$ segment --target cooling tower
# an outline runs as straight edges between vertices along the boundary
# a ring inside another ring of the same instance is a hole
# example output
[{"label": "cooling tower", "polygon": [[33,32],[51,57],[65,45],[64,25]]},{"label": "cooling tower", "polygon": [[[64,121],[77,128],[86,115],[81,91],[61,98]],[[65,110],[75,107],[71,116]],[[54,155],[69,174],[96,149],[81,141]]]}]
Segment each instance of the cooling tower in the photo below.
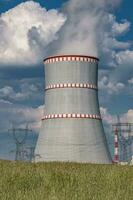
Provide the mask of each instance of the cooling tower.
[{"label": "cooling tower", "polygon": [[76,55],[65,55],[61,56],[55,56],[44,59],[45,69],[45,108],[44,115],[42,119],[42,125],[37,144],[35,154],[39,154],[41,156],[36,157],[36,161],[71,161],[78,162],[101,163],[111,163],[111,158],[108,149],[104,132],[101,118],[99,109],[98,94],[97,82],[98,74],[98,58],[88,56]]}]

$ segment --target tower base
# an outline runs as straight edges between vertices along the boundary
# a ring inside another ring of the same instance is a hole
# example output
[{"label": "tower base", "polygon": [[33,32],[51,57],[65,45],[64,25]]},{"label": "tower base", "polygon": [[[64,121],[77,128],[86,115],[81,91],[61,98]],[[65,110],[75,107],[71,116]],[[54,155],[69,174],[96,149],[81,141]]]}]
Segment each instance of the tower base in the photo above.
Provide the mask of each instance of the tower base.
[{"label": "tower base", "polygon": [[113,163],[112,162],[109,152],[107,150],[106,145],[106,140],[104,135],[103,134],[103,128],[101,124],[101,120],[89,119],[49,119],[42,122],[42,128],[40,133],[39,138],[36,149],[35,154],[39,154],[35,161],[37,162],[44,161],[57,161],[85,163],[109,164]]}]

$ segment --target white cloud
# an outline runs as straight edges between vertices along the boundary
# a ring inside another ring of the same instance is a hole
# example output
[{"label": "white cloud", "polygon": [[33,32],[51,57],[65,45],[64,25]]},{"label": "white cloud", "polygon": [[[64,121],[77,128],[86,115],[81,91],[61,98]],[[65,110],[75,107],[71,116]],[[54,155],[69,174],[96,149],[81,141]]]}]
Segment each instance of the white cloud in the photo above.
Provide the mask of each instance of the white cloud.
[{"label": "white cloud", "polygon": [[[1,41],[0,39],[1,49],[0,47],[1,55],[0,60],[1,64],[13,65],[28,64],[34,64],[40,61],[47,52],[48,51],[50,55],[53,54],[63,54],[67,53],[88,54],[95,56],[100,56],[103,64],[107,66],[116,66],[116,62],[120,65],[125,65],[127,70],[129,65],[132,66],[133,62],[133,52],[130,50],[124,50],[131,47],[130,42],[119,41],[118,36],[127,32],[130,28],[130,22],[125,20],[117,22],[116,18],[109,10],[108,5],[117,6],[121,1],[99,0],[69,0],[62,9],[62,14],[55,10],[51,10],[47,11],[37,3],[30,1],[23,3],[1,15],[0,19]],[[6,86],[0,90],[1,97],[5,97],[9,96],[13,99],[23,99],[35,93],[36,87],[34,84],[29,85],[23,83],[19,92],[9,86]],[[109,95],[121,93],[126,87],[124,83],[120,80],[117,81],[105,76],[99,81],[100,89],[106,90]],[[119,76],[121,71],[116,71]]]},{"label": "white cloud", "polygon": [[[113,115],[108,112],[107,108],[101,107],[100,109],[102,118],[103,120],[104,127],[106,135],[108,139],[109,142],[110,140],[112,144],[114,140],[113,131],[112,133],[113,129],[112,124],[116,124],[118,122],[118,118],[117,115]],[[127,113],[125,113],[119,116],[119,120],[122,124],[123,122],[126,123],[133,123],[133,110],[131,109],[132,110],[128,110]],[[126,133],[127,132],[123,132],[125,136]],[[133,134],[133,132],[130,133]],[[111,139],[112,137],[112,141]]]},{"label": "white cloud", "polygon": [[12,105],[13,103],[9,101],[1,99],[0,100],[0,104],[2,105],[6,104],[5,105],[7,104]]},{"label": "white cloud", "polygon": [[122,115],[124,116],[121,117],[123,122],[133,123],[133,109],[129,109],[131,110],[128,110],[128,112]]},{"label": "white cloud", "polygon": [[39,131],[41,124],[41,119],[43,115],[43,112],[44,106],[40,106],[36,108],[35,108],[24,106],[19,105],[8,102],[10,101],[0,100],[0,110],[1,116],[0,114],[1,127],[1,131],[6,132],[7,132],[12,123],[13,123],[18,127],[23,127],[28,123],[29,123],[29,127],[35,131]]},{"label": "white cloud", "polygon": [[121,93],[125,88],[125,84],[120,82],[112,82],[114,81],[111,82],[107,76],[103,76],[99,82],[99,89],[104,90],[106,90],[107,94],[112,95]]},{"label": "white cloud", "polygon": [[9,86],[4,86],[4,87],[0,89],[0,97],[3,98],[7,98],[17,100],[22,100],[28,97],[26,95],[25,93],[15,92],[13,88]]},{"label": "white cloud", "polygon": [[[11,84],[11,86],[4,86],[4,87],[0,89],[0,114],[1,128],[0,132],[7,132],[12,123],[17,127],[25,127],[26,123],[29,123],[30,128],[37,132],[39,132],[39,130],[41,126],[41,119],[43,115],[44,106],[41,106],[33,108],[33,107],[26,105],[17,104],[16,102],[23,101],[23,100],[30,103],[30,105],[34,104],[35,105],[42,101],[44,93],[40,85],[40,81],[36,78],[30,78],[32,79],[28,79],[14,80],[14,83]],[[17,88],[12,86],[17,84]],[[39,93],[43,92],[42,93],[42,94]]]},{"label": "white cloud", "polygon": [[132,67],[133,65],[133,51],[131,50],[124,50],[126,51],[122,51],[118,52],[116,56],[118,64],[121,65],[125,65],[125,67],[127,67],[131,65]]},{"label": "white cloud", "polygon": [[131,23],[126,20],[124,20],[123,23],[121,23],[115,22],[112,27],[113,30],[112,30],[114,34],[119,35],[124,34],[129,31],[130,27],[131,24],[129,24]]},{"label": "white cloud", "polygon": [[129,81],[128,79],[128,83],[130,84],[133,84],[133,79],[132,77]]},{"label": "white cloud", "polygon": [[[109,136],[111,134],[113,137],[113,129],[112,125],[118,123],[118,116],[116,115],[110,114],[107,109],[108,108],[105,108],[101,107],[100,109],[104,125],[105,131],[107,134],[105,135]],[[133,109],[128,110],[127,112],[120,115],[119,116],[119,122],[122,123],[133,123]],[[125,127],[123,127],[123,130],[126,130],[122,133],[125,137],[129,134],[126,132],[127,128]],[[131,127],[131,133],[133,136],[133,127]]]},{"label": "white cloud", "polygon": [[46,48],[48,44],[57,39],[57,33],[66,20],[65,16],[54,9],[48,11],[44,8],[42,8],[39,4],[32,1],[28,1],[19,5],[2,14],[0,17],[0,30],[1,34],[0,47],[0,65],[28,65],[35,64],[43,60],[43,57],[46,53]]},{"label": "white cloud", "polygon": [[11,86],[5,86],[2,88],[0,88],[0,98],[4,98],[5,99],[19,101],[28,100],[28,99],[32,102],[34,99],[41,98],[42,91],[41,91],[42,89],[38,82],[38,84],[36,83],[37,84],[32,83],[32,79],[30,84],[30,81],[23,79],[25,80],[21,79],[23,80],[17,81],[15,82],[19,84],[19,89],[17,91]]},{"label": "white cloud", "polygon": [[112,49],[116,50],[114,49],[126,49],[130,47],[132,45],[128,42],[125,42],[119,41],[114,38],[110,38],[112,37],[108,38],[107,37],[107,42],[106,47],[110,48],[110,50]]},{"label": "white cloud", "polygon": [[104,122],[105,123],[110,126],[114,123],[116,122],[116,116],[112,115],[108,112],[107,108],[101,107],[100,106],[100,110],[102,118]]},{"label": "white cloud", "polygon": [[4,86],[6,87],[0,89],[0,96],[3,97],[9,96],[10,94],[14,92],[12,88],[8,86]]},{"label": "white cloud", "polygon": [[47,11],[38,4],[32,1],[28,1],[19,5],[5,13],[1,14],[0,21],[1,40],[0,42],[1,46],[0,50],[1,54],[0,59],[1,67],[3,64],[10,65],[28,65],[35,64],[42,61],[43,57],[47,55],[56,54],[84,54],[96,56],[100,57],[103,64],[110,66],[116,66],[116,50],[123,50],[131,46],[130,42],[119,41],[116,37],[127,32],[130,28],[130,22],[124,20],[119,23],[116,21],[116,17],[112,14],[109,13],[109,8],[113,6],[118,6],[121,0],[82,0],[84,1],[76,0],[70,0],[65,3],[62,9],[62,13],[60,13],[54,9]]},{"label": "white cloud", "polygon": [[[105,123],[111,126],[113,124],[118,122],[117,115],[113,115],[109,113],[107,108],[101,107],[100,110],[104,123]],[[133,109],[128,110],[126,113],[121,114],[119,117],[120,122],[123,123],[133,123]]]}]

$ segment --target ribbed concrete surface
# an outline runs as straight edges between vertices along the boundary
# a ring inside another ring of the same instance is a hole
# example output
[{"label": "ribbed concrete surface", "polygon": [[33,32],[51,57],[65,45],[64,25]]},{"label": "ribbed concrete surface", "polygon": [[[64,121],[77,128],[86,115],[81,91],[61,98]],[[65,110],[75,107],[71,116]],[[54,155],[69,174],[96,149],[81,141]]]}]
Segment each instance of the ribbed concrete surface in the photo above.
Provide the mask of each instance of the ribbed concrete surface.
[{"label": "ribbed concrete surface", "polygon": [[[101,120],[97,119],[75,118],[62,118],[58,119],[48,119],[42,121],[42,125],[37,144],[35,153],[40,154],[41,158],[37,157],[35,161],[71,161],[80,162],[103,163],[111,163],[111,159],[106,142],[105,136]],[[99,108],[98,98],[98,94],[96,89],[81,88],[58,88],[54,89],[50,89],[45,92],[45,107],[44,116],[48,115],[57,114],[61,114],[76,113],[83,114],[100,115]],[[63,62],[45,63],[45,86],[66,83],[92,84],[97,86],[97,71],[98,67],[97,63],[93,63],[77,61],[61,61]]]}]

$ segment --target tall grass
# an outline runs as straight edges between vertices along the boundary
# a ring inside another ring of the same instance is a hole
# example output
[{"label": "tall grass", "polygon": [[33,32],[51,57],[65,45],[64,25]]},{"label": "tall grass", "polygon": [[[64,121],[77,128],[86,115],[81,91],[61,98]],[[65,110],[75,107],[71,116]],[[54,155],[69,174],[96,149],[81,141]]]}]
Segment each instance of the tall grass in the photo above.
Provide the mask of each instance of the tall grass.
[{"label": "tall grass", "polygon": [[0,161],[0,200],[133,200],[133,167],[124,166],[104,165],[83,164],[69,163],[60,163],[56,162],[50,163],[39,163],[35,164],[18,162]]}]

